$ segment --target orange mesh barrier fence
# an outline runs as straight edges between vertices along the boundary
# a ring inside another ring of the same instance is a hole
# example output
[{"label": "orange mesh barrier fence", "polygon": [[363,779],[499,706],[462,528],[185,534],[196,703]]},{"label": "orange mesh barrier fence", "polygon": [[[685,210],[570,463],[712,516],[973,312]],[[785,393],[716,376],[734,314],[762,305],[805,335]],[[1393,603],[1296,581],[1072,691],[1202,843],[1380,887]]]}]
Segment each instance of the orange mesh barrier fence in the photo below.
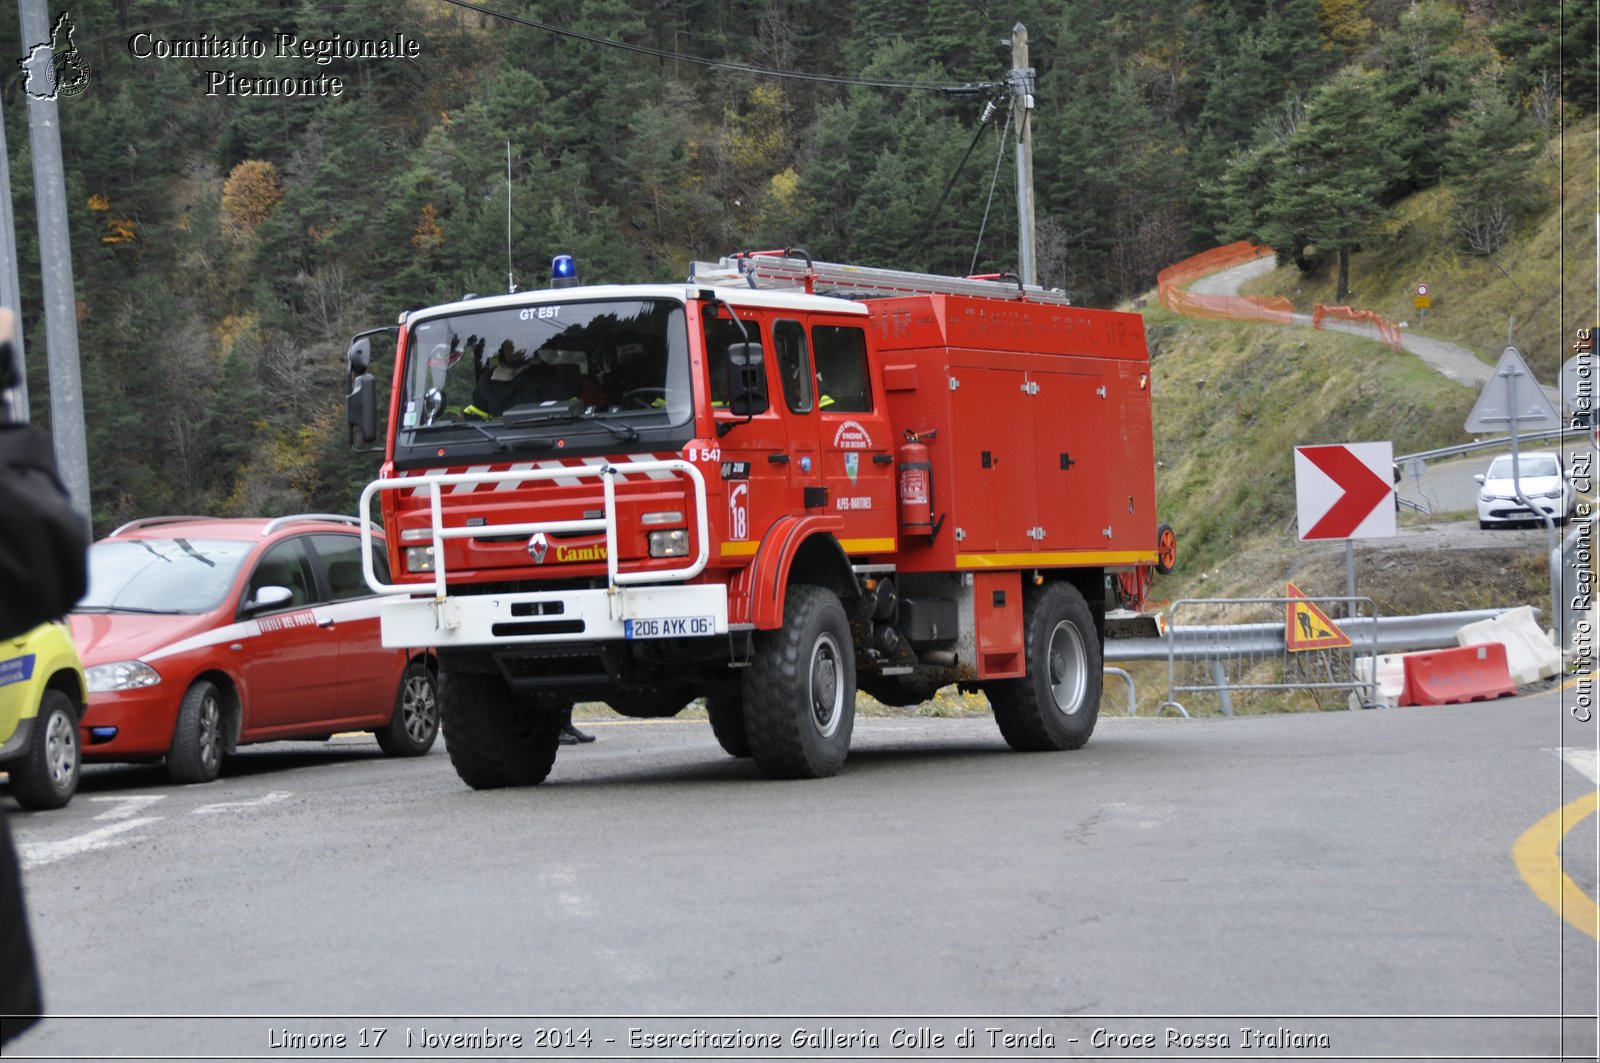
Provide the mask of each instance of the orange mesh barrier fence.
[{"label": "orange mesh barrier fence", "polygon": [[1162,305],[1176,313],[1203,318],[1241,320],[1261,320],[1287,324],[1292,322],[1292,305],[1288,299],[1281,297],[1261,297],[1199,293],[1187,290],[1187,286],[1199,278],[1254,261],[1272,253],[1271,249],[1243,241],[1205,251],[1166,268],[1158,274],[1158,299]]},{"label": "orange mesh barrier fence", "polygon": [[1372,311],[1353,309],[1347,306],[1326,306],[1320,303],[1315,306],[1313,314],[1313,328],[1323,329],[1327,318],[1331,317],[1337,320],[1354,324],[1365,324],[1376,328],[1382,341],[1398,352],[1403,350],[1402,338],[1398,326]]}]

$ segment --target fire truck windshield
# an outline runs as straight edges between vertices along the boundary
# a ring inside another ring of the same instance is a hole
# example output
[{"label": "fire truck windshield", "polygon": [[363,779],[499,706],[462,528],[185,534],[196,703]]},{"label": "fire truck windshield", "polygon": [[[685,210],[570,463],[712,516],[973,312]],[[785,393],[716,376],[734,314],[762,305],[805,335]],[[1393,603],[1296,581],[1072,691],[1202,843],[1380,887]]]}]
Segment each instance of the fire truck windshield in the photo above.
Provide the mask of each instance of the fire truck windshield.
[{"label": "fire truck windshield", "polygon": [[557,292],[544,292],[524,305],[417,315],[410,329],[396,437],[396,460],[402,462],[489,449],[496,453],[547,451],[553,445],[599,451],[619,439],[666,443],[688,432],[692,419],[688,340],[683,304],[669,299],[561,301]]}]

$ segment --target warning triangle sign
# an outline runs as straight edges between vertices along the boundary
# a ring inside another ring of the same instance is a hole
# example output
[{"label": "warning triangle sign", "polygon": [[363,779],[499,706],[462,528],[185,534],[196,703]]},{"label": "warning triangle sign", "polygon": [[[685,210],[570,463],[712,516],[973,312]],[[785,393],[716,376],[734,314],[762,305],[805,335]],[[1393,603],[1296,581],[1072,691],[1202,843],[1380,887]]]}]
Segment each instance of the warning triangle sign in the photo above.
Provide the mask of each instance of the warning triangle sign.
[{"label": "warning triangle sign", "polygon": [[1514,347],[1507,346],[1503,351],[1493,376],[1487,382],[1464,424],[1465,432],[1474,433],[1536,431],[1561,427],[1561,421],[1552,402],[1532,375],[1520,352]]},{"label": "warning triangle sign", "polygon": [[1298,587],[1289,581],[1287,588],[1285,627],[1285,649],[1290,652],[1348,647],[1352,644],[1350,639],[1321,609],[1308,599]]}]

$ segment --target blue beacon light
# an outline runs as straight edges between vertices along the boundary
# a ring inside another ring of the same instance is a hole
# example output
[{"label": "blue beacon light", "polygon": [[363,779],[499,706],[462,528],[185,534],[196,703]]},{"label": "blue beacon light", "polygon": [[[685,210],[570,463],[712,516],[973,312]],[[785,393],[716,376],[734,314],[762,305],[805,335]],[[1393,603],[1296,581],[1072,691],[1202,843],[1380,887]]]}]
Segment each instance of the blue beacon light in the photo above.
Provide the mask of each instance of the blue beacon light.
[{"label": "blue beacon light", "polygon": [[550,288],[560,288],[574,286],[578,284],[575,261],[571,254],[559,254],[552,259]]}]

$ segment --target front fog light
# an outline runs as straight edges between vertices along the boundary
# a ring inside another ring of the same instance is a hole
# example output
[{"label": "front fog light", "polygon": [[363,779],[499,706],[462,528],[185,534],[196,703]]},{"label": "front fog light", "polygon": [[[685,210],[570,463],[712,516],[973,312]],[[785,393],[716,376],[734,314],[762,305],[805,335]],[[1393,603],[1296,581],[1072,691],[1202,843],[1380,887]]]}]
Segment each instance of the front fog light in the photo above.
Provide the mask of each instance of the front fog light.
[{"label": "front fog light", "polygon": [[685,557],[688,552],[688,539],[687,530],[682,528],[665,531],[657,531],[649,533],[649,552],[651,557]]},{"label": "front fog light", "polygon": [[89,693],[102,693],[153,686],[161,681],[161,676],[150,666],[141,661],[131,660],[89,667],[84,670]]},{"label": "front fog light", "polygon": [[431,545],[424,547],[407,547],[404,552],[407,572],[434,572],[434,550]]}]

